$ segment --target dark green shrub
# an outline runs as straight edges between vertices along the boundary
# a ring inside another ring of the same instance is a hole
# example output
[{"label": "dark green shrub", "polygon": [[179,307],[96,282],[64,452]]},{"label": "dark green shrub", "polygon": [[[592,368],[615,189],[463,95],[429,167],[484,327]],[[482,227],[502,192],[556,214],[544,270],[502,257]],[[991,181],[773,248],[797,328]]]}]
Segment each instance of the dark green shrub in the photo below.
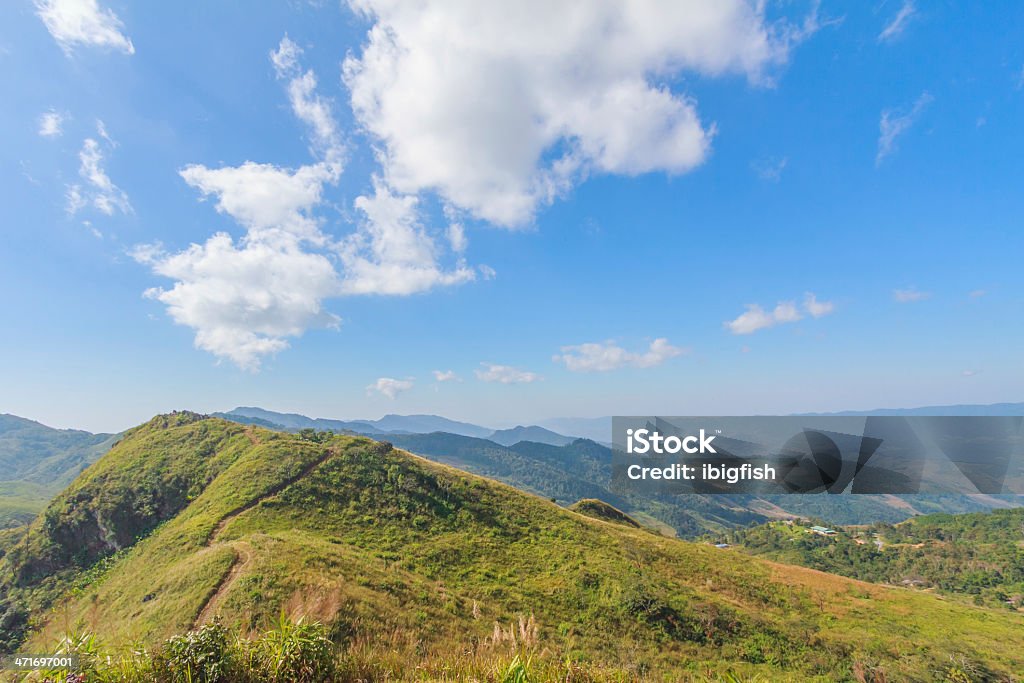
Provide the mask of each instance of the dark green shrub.
[{"label": "dark green shrub", "polygon": [[218,623],[212,623],[183,635],[172,637],[165,642],[163,649],[155,658],[154,667],[161,679],[173,683],[217,683],[237,680],[236,671],[236,654],[227,628]]}]

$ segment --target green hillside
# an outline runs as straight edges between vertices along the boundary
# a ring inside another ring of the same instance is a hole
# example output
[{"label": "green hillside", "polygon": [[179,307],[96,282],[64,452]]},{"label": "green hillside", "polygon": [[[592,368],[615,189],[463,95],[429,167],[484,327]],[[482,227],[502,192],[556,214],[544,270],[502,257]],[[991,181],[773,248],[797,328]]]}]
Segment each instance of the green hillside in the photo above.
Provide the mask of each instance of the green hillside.
[{"label": "green hillside", "polygon": [[84,431],[55,429],[30,420],[7,414],[0,414],[0,529],[26,524],[33,519],[52,497],[66,486],[88,466],[109,449],[116,437],[109,434],[92,434]]},{"label": "green hillside", "polygon": [[[363,437],[285,434],[186,413],[158,417],[133,431],[57,498],[22,536],[0,537],[0,632],[10,645],[22,634],[28,639],[21,651],[46,651],[62,634],[90,632],[112,649],[143,646],[159,653],[163,640],[217,620],[243,636],[269,629],[281,613],[322,623],[347,674],[338,680],[463,680],[488,661],[509,662],[518,654],[525,669],[590,671],[567,680],[705,680],[731,670],[742,680],[854,681],[883,671],[887,681],[1009,680],[1024,668],[1019,638],[1024,622],[1019,614],[945,601],[920,592],[881,587],[655,535],[646,530],[586,517],[512,488],[425,460]],[[943,678],[953,670],[981,672],[986,678]]]},{"label": "green hillside", "polygon": [[877,524],[870,527],[839,528],[836,536],[829,538],[808,534],[803,527],[774,523],[728,533],[721,537],[755,554],[867,581],[909,586],[967,597],[973,602],[1024,611],[1024,508],[989,512],[957,515],[939,514],[918,517],[896,525]]},{"label": "green hillside", "polygon": [[726,529],[766,521],[770,517],[749,509],[750,496],[685,496],[629,497],[608,490],[611,479],[611,451],[605,446],[582,438],[562,446],[522,440],[509,448],[488,440],[437,432],[428,434],[386,435],[395,445],[432,460],[503,482],[524,490],[566,505],[585,498],[599,499],[630,513],[644,513],[667,525],[680,535],[694,537],[712,530]]}]

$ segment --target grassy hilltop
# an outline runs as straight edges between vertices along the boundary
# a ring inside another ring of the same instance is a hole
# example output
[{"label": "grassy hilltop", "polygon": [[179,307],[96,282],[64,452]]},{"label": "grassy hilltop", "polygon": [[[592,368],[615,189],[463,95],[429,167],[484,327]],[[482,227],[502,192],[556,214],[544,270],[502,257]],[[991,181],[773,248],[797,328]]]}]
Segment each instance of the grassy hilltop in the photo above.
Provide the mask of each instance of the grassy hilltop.
[{"label": "grassy hilltop", "polygon": [[[732,671],[741,680],[882,680],[1009,680],[1024,669],[1021,615],[944,600],[921,592],[882,587],[652,534],[646,529],[576,513],[510,487],[419,458],[363,437],[288,434],[185,413],[158,417],[126,433],[117,445],[62,492],[27,530],[0,537],[0,642],[28,638],[18,651],[47,651],[63,634],[91,632],[112,650],[138,645],[157,652],[166,639],[217,621],[243,637],[263,632],[284,615],[322,624],[341,666],[338,680],[485,679],[486,661],[507,662],[516,655],[538,671],[556,671],[562,680],[702,680]],[[590,501],[583,511],[615,514]]]}]

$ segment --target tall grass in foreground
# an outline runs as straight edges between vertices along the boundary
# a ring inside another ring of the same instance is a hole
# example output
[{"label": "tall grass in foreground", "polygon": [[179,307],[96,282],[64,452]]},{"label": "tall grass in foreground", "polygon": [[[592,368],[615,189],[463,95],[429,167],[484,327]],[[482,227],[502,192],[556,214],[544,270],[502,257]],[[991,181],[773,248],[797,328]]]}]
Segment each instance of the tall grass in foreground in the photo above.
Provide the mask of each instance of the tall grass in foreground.
[{"label": "tall grass in foreground", "polygon": [[[59,639],[54,654],[76,655],[80,667],[75,671],[40,671],[24,674],[0,671],[0,681],[24,683],[387,683],[405,681],[425,681],[491,683],[627,683],[668,680],[649,672],[597,665],[561,658],[539,644],[532,616],[507,627],[496,624],[494,640],[486,648],[412,657],[402,635],[396,633],[390,644],[356,640],[339,649],[328,637],[328,630],[319,622],[289,619],[282,614],[271,628],[254,638],[243,638],[216,622],[171,638],[151,652],[140,645],[108,653],[90,632],[72,632]],[[670,678],[681,683],[768,683],[778,680],[801,680],[723,670],[707,670]],[[935,671],[934,682],[979,683],[994,680],[964,661],[951,656],[948,668]],[[890,683],[882,670],[857,664],[845,680],[855,683]]]}]

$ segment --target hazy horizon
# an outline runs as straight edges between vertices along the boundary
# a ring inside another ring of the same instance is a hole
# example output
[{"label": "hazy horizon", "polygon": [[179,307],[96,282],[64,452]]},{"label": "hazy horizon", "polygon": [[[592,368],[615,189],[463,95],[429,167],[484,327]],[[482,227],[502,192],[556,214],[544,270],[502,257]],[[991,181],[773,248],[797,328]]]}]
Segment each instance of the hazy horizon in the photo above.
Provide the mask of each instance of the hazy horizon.
[{"label": "hazy horizon", "polygon": [[[374,422],[392,415],[403,417],[422,415],[439,417],[497,431],[522,426],[543,426],[557,432],[549,423],[560,421],[610,419],[615,415],[634,415],[643,413],[627,412],[586,416],[568,414],[543,417],[533,419],[515,420],[498,423],[482,422],[446,414],[427,412],[417,412],[403,413],[397,412],[383,413],[375,417],[304,413],[300,411],[239,404],[230,408],[218,408],[201,412],[189,407],[179,407],[161,411],[133,423],[114,429],[92,429],[79,425],[54,424],[34,416],[0,409],[0,413],[35,421],[54,429],[73,429],[96,433],[118,433],[142,423],[155,415],[168,413],[174,410],[191,410],[204,414],[227,413],[239,408],[257,408],[276,413],[301,415],[308,418],[354,422]],[[783,415],[846,412],[862,412],[935,408],[943,408],[951,406],[992,406],[1006,404],[1024,404],[1024,401],[996,401],[984,403],[932,404],[897,406],[889,405],[866,408],[842,408],[832,411],[803,411],[784,413],[764,413],[752,412],[748,415],[759,415],[778,414]],[[732,413],[703,411],[687,413],[691,415],[727,415]],[[667,416],[674,414],[664,411],[654,413]]]}]

